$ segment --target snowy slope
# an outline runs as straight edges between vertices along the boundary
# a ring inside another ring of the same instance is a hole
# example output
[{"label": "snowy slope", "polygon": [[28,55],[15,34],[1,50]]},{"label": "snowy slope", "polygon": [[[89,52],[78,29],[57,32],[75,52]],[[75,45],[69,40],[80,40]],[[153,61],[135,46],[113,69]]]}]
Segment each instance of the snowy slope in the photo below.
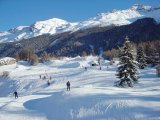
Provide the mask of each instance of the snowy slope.
[{"label": "snowy slope", "polygon": [[10,42],[18,40],[25,39],[41,35],[46,34],[52,34],[68,31],[70,30],[70,26],[72,26],[72,23],[67,23],[69,22],[60,19],[54,18],[52,19],[51,19],[44,21],[39,21],[34,23],[33,25],[29,26],[20,26],[16,28],[10,29],[9,31],[5,32],[1,32],[0,34],[0,38],[1,42],[5,42],[9,41]]},{"label": "snowy slope", "polygon": [[[82,120],[160,120],[160,79],[156,75],[155,68],[147,68],[140,72],[141,77],[138,84],[133,88],[118,88],[113,86],[114,82],[118,79],[115,77],[116,69],[116,65],[109,65],[109,61],[102,61],[102,70],[99,70],[99,67],[88,67],[87,71],[84,70],[84,66],[89,66],[89,63],[97,59],[97,58],[91,56],[85,59],[81,59],[80,57],[74,58],[66,58],[62,60],[54,60],[51,62],[43,64],[39,64],[36,66],[30,66],[26,63],[22,61],[18,63],[18,68],[16,64],[12,65],[4,66],[0,67],[0,71],[10,71],[10,78],[6,79],[2,78],[0,80],[0,120],[10,120],[8,119],[17,120]],[[66,87],[65,83],[69,80],[71,83],[71,91],[66,91]],[[19,94],[19,98],[15,100],[12,94],[14,90],[17,90]],[[51,84],[50,86],[47,86],[47,81],[50,76],[52,77]],[[47,74],[47,79],[43,80],[39,78],[40,73],[42,76]]]},{"label": "snowy slope", "polygon": [[119,25],[117,26],[129,24],[137,20],[138,19],[146,17],[150,17],[155,18],[156,22],[160,22],[160,7],[155,7],[145,6],[136,4],[131,7],[131,8],[124,10],[114,10],[110,12],[104,13],[102,13],[95,17],[91,18],[88,20],[80,22],[72,23],[66,21],[61,19],[55,18],[44,21],[39,21],[30,26],[20,26],[16,28],[11,29],[8,31],[4,32],[0,32],[0,42],[10,42],[18,40],[25,39],[37,36],[44,34],[55,34],[64,32],[69,31],[74,32],[78,30],[83,29],[90,28],[96,26],[102,26]]}]

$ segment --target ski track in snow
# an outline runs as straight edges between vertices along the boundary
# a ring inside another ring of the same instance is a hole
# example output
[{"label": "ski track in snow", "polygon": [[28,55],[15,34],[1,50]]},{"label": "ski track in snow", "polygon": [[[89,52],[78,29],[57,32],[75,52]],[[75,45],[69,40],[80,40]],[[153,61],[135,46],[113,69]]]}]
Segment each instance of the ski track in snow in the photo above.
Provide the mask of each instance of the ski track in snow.
[{"label": "ski track in snow", "polygon": [[[65,59],[60,61],[56,60],[47,64],[39,64],[36,66],[29,66],[23,62],[18,63],[18,68],[15,68],[16,65],[1,66],[0,70],[6,70],[10,71],[11,77],[7,79],[0,78],[0,120],[10,120],[8,119],[17,120],[60,120],[160,120],[160,78],[156,77],[156,73],[154,68],[146,68],[145,70],[141,70],[141,77],[138,84],[133,88],[120,88],[114,87],[114,82],[118,79],[115,77],[116,71],[116,65],[110,65],[107,61],[102,64],[102,70],[99,70],[99,67],[88,67],[88,70],[86,72],[80,65],[88,63],[94,58],[90,57],[85,61],[79,58]],[[69,80],[71,83],[71,91],[66,91],[66,87],[65,83]],[[14,100],[13,93],[14,90],[17,90],[19,94],[19,98]],[[50,76],[52,76],[51,85],[48,87],[46,83]],[[43,80],[39,78],[39,75],[46,75],[47,72],[47,80]]]}]

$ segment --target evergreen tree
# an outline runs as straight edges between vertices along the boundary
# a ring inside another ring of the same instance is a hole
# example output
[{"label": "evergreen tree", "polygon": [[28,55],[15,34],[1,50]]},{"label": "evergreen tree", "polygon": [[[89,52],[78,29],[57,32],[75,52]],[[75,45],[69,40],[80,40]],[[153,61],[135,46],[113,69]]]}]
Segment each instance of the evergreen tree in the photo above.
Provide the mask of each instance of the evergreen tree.
[{"label": "evergreen tree", "polygon": [[153,66],[155,66],[160,63],[160,56],[159,52],[155,49],[153,49],[150,57],[152,67]]},{"label": "evergreen tree", "polygon": [[146,57],[142,48],[143,47],[138,47],[137,52],[137,59],[138,65],[140,69],[144,69],[147,65],[146,61]]},{"label": "evergreen tree", "polygon": [[117,78],[121,79],[117,82],[116,81],[118,87],[119,86],[124,87],[127,86],[131,87],[133,86],[133,82],[136,82],[138,80],[137,71],[137,64],[134,60],[134,57],[132,52],[134,52],[131,49],[130,41],[129,41],[128,37],[125,38],[126,40],[124,44],[122,49],[120,49],[119,60],[120,60],[117,72]]}]

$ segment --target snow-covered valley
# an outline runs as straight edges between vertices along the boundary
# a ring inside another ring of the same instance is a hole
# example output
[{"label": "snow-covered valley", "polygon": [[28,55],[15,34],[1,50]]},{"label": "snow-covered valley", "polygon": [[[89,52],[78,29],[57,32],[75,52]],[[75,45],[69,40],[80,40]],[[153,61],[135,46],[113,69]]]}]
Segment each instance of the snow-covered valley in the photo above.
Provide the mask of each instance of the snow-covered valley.
[{"label": "snow-covered valley", "polygon": [[[10,78],[0,78],[0,120],[44,120],[160,120],[160,78],[157,77],[155,68],[147,68],[140,71],[140,78],[138,83],[132,88],[119,88],[114,86],[114,82],[118,80],[115,75],[116,74],[117,64],[110,65],[108,61],[102,61],[102,70],[100,70],[98,66],[89,67],[89,63],[97,58],[91,56],[84,59],[79,58],[81,57],[73,58],[66,58],[62,60],[53,60],[50,62],[44,64],[40,63],[36,66],[30,66],[24,62],[18,62],[17,64],[2,66],[0,67],[0,71],[10,71]],[[66,82],[70,80],[71,86],[71,90],[69,91],[66,90]],[[19,94],[19,98],[17,99],[14,98],[13,93],[16,89]],[[46,75],[46,80],[40,79],[40,74],[42,77]],[[51,76],[50,84],[48,87],[47,82]],[[87,70],[84,69],[84,66],[87,66]]]}]

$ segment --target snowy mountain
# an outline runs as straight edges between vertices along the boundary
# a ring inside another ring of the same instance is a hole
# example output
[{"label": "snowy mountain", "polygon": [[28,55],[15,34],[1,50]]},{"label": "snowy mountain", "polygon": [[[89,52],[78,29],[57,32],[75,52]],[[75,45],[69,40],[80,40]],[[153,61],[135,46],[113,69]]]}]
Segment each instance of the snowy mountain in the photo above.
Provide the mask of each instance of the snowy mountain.
[{"label": "snowy mountain", "polygon": [[91,18],[88,20],[80,22],[72,23],[66,21],[61,19],[55,18],[44,21],[39,21],[30,26],[20,26],[16,28],[14,28],[4,32],[0,32],[0,42],[10,42],[34,37],[45,34],[54,34],[66,32],[70,32],[68,31],[74,32],[78,30],[90,28],[97,26],[101,26],[102,27],[114,25],[118,26],[125,25],[129,24],[141,18],[144,18],[149,17],[154,18],[159,24],[160,20],[160,7],[153,7],[136,4],[131,7],[131,8],[124,10],[114,10],[110,12],[104,13],[102,13],[95,17]]},{"label": "snowy mountain", "polygon": [[67,31],[69,31],[71,26],[72,26],[72,24],[67,22],[68,21],[60,20],[62,19],[52,18],[54,19],[50,19],[45,21],[41,21],[35,22],[33,25],[29,26],[20,26],[16,28],[10,29],[9,31],[5,32],[1,32],[0,35],[0,41],[3,42],[9,41],[9,42],[17,40],[25,39],[30,38],[41,35],[46,34],[52,34],[59,33]]}]

